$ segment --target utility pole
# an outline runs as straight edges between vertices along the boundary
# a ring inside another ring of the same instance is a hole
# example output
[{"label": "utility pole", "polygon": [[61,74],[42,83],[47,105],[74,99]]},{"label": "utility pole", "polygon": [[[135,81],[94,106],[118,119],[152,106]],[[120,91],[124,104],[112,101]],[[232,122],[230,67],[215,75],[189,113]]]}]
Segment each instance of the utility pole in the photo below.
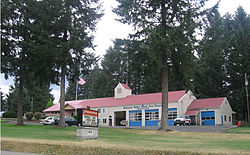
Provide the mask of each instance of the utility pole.
[{"label": "utility pole", "polygon": [[247,114],[248,118],[248,124],[250,127],[250,114],[249,103],[249,99],[248,95],[249,97],[248,92],[248,82],[247,75],[245,72],[245,79],[246,93],[247,104],[247,108],[248,116]]}]

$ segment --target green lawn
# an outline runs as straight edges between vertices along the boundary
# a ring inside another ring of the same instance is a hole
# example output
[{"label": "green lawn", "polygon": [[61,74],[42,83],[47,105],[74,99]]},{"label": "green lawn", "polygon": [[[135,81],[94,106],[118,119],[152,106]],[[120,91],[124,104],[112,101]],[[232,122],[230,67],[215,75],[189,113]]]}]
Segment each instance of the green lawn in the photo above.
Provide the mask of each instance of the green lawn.
[{"label": "green lawn", "polygon": [[[163,134],[159,131],[147,130],[125,129],[106,128],[99,128],[99,138],[95,140],[89,140],[84,142],[92,143],[96,146],[106,146],[104,145],[119,147],[128,147],[132,149],[136,149],[141,148],[141,149],[160,150],[184,151],[205,152],[210,152],[231,153],[233,152],[238,153],[243,152],[250,153],[250,135],[244,133],[249,133],[249,128],[242,128],[232,129],[228,132],[234,132],[232,133],[205,133],[183,132],[172,131]],[[17,126],[14,124],[1,124],[2,128],[1,133],[2,137],[30,139],[51,140],[62,142],[72,143],[76,144],[83,141],[71,139],[76,136],[76,127],[68,127],[62,128],[50,126],[33,125]],[[237,131],[237,134],[233,133]]]},{"label": "green lawn", "polygon": [[233,133],[239,133],[246,134],[250,134],[250,127],[239,127],[237,128],[229,129],[228,132]]}]

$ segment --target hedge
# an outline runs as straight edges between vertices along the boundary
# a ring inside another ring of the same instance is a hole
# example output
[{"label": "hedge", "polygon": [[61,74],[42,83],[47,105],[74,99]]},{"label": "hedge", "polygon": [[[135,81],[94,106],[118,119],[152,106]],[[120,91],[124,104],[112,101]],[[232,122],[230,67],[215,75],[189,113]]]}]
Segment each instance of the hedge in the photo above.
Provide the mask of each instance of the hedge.
[{"label": "hedge", "polygon": [[17,113],[14,111],[8,111],[4,113],[3,112],[3,117],[6,118],[17,118]]}]

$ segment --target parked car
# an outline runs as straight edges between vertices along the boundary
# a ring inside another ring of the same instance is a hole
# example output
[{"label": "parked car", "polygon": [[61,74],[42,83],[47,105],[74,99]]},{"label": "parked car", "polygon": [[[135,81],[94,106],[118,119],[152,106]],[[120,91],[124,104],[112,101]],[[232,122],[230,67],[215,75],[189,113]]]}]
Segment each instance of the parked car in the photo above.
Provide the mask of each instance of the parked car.
[{"label": "parked car", "polygon": [[[76,125],[77,125],[77,120],[71,117],[65,117],[65,124],[69,126]],[[60,118],[58,118],[54,124],[54,125],[58,125],[60,120]]]},{"label": "parked car", "polygon": [[47,125],[52,125],[56,124],[54,123],[58,121],[57,120],[59,119],[59,117],[49,116],[50,117],[46,117],[46,118],[41,120],[40,123],[40,124]]},{"label": "parked car", "polygon": [[183,115],[181,116],[176,116],[178,117],[174,119],[174,125],[190,125],[191,123],[191,118],[190,120],[189,116]]}]

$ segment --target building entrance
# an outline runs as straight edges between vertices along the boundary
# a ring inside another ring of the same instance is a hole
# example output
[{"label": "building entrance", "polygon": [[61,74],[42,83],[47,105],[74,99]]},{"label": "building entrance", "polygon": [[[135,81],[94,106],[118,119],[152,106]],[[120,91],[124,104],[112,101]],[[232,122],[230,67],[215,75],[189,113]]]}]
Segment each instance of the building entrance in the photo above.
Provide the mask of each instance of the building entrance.
[{"label": "building entrance", "polygon": [[121,111],[117,112],[114,112],[115,118],[114,117],[115,125],[116,126],[126,126],[126,111]]}]

